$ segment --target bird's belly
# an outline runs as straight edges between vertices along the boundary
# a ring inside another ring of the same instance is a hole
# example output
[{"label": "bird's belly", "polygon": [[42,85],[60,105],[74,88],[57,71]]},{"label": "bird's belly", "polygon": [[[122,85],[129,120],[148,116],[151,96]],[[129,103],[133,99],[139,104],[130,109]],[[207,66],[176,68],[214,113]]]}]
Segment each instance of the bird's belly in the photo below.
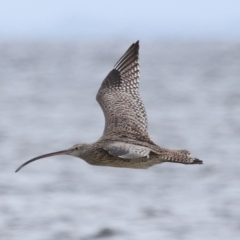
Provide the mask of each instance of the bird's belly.
[{"label": "bird's belly", "polygon": [[115,167],[126,168],[145,169],[146,169],[156,164],[159,164],[163,162],[158,158],[143,158],[129,159],[125,159],[118,157],[111,156],[111,157],[104,158],[98,159],[89,159],[85,161],[92,165],[105,166]]}]

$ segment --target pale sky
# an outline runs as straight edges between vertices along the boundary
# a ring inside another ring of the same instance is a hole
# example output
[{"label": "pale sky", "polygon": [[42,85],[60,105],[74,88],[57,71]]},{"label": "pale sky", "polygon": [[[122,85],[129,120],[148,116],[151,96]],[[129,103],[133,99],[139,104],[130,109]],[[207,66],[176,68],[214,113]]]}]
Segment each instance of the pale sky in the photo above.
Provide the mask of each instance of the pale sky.
[{"label": "pale sky", "polygon": [[109,0],[83,0],[21,0],[0,0],[0,40],[17,39],[61,39],[96,39],[100,38],[107,39],[113,39],[119,37],[123,38],[144,39],[220,39],[240,40],[240,0],[151,0],[146,1],[144,0],[123,0],[119,1]]}]

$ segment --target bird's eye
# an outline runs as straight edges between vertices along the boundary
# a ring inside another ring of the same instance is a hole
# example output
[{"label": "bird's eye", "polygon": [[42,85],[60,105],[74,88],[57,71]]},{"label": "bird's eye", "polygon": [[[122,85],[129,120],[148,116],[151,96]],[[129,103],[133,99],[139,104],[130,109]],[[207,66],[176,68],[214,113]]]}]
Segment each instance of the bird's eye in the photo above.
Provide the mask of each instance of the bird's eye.
[{"label": "bird's eye", "polygon": [[79,147],[75,147],[75,150],[79,150]]}]

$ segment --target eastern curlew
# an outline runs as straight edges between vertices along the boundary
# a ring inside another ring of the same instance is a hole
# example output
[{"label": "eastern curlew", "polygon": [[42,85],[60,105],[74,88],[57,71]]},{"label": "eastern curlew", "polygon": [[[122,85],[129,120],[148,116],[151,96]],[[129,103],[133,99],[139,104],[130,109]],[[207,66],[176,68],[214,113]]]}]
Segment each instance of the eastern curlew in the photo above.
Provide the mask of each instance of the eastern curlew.
[{"label": "eastern curlew", "polygon": [[191,157],[189,151],[185,150],[171,150],[160,147],[153,142],[150,137],[147,130],[147,117],[145,109],[139,94],[139,83],[140,73],[138,57],[139,53],[139,41],[133,44],[119,60],[104,80],[97,94],[96,98],[102,109],[105,117],[105,128],[102,136],[97,142],[90,144],[77,144],[66,150],[50,153],[36,157],[22,164],[16,171],[17,172],[26,165],[39,159],[57,155],[71,155],[82,159],[92,165],[131,168],[145,169],[157,164],[165,162],[169,162],[187,164],[202,164],[201,160]]}]

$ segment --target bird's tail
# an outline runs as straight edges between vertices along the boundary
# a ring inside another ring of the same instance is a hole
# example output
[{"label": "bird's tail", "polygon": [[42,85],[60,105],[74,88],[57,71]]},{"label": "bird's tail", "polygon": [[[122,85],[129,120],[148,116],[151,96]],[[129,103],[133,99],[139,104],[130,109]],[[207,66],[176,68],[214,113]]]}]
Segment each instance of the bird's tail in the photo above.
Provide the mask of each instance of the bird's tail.
[{"label": "bird's tail", "polygon": [[190,152],[186,150],[177,150],[173,151],[169,150],[167,151],[162,153],[161,158],[165,160],[165,162],[169,162],[185,164],[203,164],[203,161],[199,159],[191,157],[190,156]]}]

